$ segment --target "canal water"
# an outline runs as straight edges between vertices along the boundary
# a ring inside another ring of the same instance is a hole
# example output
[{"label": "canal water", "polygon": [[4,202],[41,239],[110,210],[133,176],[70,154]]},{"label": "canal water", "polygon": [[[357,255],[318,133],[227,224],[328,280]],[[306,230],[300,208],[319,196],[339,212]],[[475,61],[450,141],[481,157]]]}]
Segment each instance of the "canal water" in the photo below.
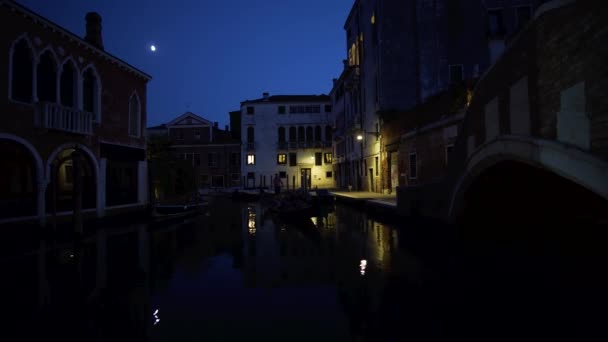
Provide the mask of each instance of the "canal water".
[{"label": "canal water", "polygon": [[453,228],[417,221],[392,222],[368,216],[361,209],[338,204],[323,209],[318,216],[290,226],[269,215],[261,204],[234,202],[227,198],[215,198],[207,215],[165,224],[128,223],[106,227],[87,234],[83,241],[44,239],[25,242],[0,254],[2,315],[0,341],[52,339],[62,341],[363,341],[445,340],[458,338],[491,340],[542,339],[556,337],[586,340],[605,334],[606,254],[572,249],[570,254],[543,246],[519,250],[513,247],[477,246],[458,237]]}]

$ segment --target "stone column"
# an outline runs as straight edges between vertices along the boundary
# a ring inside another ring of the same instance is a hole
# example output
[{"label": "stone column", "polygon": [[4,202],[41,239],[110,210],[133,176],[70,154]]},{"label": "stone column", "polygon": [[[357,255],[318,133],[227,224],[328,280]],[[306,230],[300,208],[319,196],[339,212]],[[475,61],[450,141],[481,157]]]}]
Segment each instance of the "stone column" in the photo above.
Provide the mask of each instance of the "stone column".
[{"label": "stone column", "polygon": [[148,166],[147,161],[139,161],[138,164],[138,204],[146,204],[148,197]]},{"label": "stone column", "polygon": [[46,189],[48,184],[47,180],[42,177],[40,177],[37,182],[37,213],[40,227],[46,227]]},{"label": "stone column", "polygon": [[97,182],[97,204],[96,202],[97,216],[100,217],[105,217],[106,199],[106,180],[107,162],[107,158],[100,158],[99,161],[98,177]]}]

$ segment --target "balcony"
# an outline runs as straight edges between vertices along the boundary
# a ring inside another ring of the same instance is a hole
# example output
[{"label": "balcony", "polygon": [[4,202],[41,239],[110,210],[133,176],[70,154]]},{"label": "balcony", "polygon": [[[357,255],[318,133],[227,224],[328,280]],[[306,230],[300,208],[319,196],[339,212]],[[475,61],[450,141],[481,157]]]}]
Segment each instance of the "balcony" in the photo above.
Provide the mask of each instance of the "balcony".
[{"label": "balcony", "polygon": [[93,113],[68,108],[55,103],[43,102],[39,102],[37,108],[35,116],[35,126],[47,129],[60,131],[84,135],[91,135],[93,132]]}]

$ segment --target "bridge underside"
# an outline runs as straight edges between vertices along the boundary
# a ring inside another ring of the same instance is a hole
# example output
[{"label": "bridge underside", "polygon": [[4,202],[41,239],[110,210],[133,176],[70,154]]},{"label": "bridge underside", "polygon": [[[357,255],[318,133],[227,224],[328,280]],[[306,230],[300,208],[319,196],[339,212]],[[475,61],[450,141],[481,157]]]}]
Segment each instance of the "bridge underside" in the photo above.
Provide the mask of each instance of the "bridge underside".
[{"label": "bridge underside", "polygon": [[471,228],[476,231],[494,232],[499,233],[524,231],[528,233],[575,229],[599,224],[606,221],[608,201],[589,190],[569,180],[544,169],[516,161],[502,161],[489,167],[477,176],[464,191],[460,208],[456,216],[459,226]]}]

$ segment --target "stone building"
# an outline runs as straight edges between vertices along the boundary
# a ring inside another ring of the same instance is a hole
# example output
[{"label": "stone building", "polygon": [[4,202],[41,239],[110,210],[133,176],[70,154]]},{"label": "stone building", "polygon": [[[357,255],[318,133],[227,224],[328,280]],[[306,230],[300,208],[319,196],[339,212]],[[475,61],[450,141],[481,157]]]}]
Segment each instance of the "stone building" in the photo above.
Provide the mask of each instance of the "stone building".
[{"label": "stone building", "polygon": [[163,125],[147,128],[149,138],[166,136],[168,150],[168,158],[175,160],[183,160],[192,166],[194,178],[193,182],[197,188],[219,188],[240,187],[241,167],[240,141],[232,137],[232,133],[228,128],[220,129],[217,124],[190,112],[187,112]]},{"label": "stone building", "polygon": [[0,171],[0,222],[37,221],[43,226],[49,215],[59,218],[69,215],[74,205],[74,188],[81,188],[83,213],[87,216],[100,217],[120,211],[143,208],[147,203],[147,165],[145,159],[145,139],[142,131],[146,122],[146,89],[151,77],[103,49],[101,18],[96,12],[86,14],[86,38],[81,38],[43,17],[12,1],[0,1],[0,19],[3,28],[0,34],[0,64],[8,67],[0,69],[0,124],[0,150],[6,161]]},{"label": "stone building", "polygon": [[[401,0],[356,0],[345,23],[347,55],[344,72],[334,85],[332,93],[340,96],[334,96],[334,107],[338,108],[336,101],[343,101],[343,112],[335,112],[337,134],[336,154],[348,151],[351,155],[348,163],[336,158],[336,170],[350,168],[337,174],[357,179],[337,186],[343,187],[347,183],[354,183],[356,189],[389,193],[396,186],[386,179],[401,161],[396,150],[387,150],[387,142],[381,133],[387,119],[392,119],[395,113],[411,113],[414,107],[464,81],[477,78],[496,60],[512,35],[530,19],[533,8],[543,1],[527,0],[493,1]],[[417,128],[410,126],[401,128],[404,133]]]},{"label": "stone building", "polygon": [[275,174],[280,176],[284,186],[300,188],[328,188],[334,185],[332,165],[333,156],[332,149],[333,127],[331,117],[332,108],[329,96],[325,95],[279,95],[271,96],[266,92],[261,99],[248,100],[241,102],[241,133],[243,137],[242,153],[244,158],[242,169],[244,187],[271,187]]}]

